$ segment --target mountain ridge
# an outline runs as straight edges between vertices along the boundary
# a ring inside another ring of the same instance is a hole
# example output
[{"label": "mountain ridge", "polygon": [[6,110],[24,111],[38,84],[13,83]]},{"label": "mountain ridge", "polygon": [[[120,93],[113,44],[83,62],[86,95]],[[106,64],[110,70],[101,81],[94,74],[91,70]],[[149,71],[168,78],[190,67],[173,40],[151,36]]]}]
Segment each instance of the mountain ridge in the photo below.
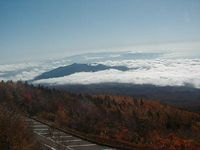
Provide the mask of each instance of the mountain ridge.
[{"label": "mountain ridge", "polygon": [[108,66],[100,64],[85,64],[73,63],[73,64],[61,67],[59,67],[55,69],[45,72],[38,76],[33,79],[34,80],[47,79],[52,78],[61,77],[69,75],[80,72],[94,72],[110,69],[114,69],[122,71],[126,71],[130,69],[129,68],[125,66]]}]

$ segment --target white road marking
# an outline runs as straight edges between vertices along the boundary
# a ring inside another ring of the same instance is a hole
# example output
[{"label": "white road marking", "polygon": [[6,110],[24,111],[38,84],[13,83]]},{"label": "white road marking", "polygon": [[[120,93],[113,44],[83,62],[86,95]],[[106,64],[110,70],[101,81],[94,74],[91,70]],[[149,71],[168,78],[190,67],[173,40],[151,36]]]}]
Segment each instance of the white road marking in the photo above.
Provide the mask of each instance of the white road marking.
[{"label": "white road marking", "polygon": [[[57,142],[54,140],[44,136],[45,135],[38,134],[38,135],[51,141],[63,147],[67,147],[66,146],[62,144]],[[37,133],[36,132],[36,134],[37,134]],[[56,149],[55,148],[55,150],[56,150]]]},{"label": "white road marking", "polygon": [[46,144],[43,145],[51,149],[52,150],[56,150],[56,149]]},{"label": "white road marking", "polygon": [[40,124],[42,125],[39,124],[35,124],[37,125],[33,125],[33,127],[46,127],[49,128],[47,127],[49,126],[45,125]]},{"label": "white road marking", "polygon": [[[33,120],[28,120],[28,122],[31,121],[32,123],[33,129],[35,134],[39,134],[38,135],[43,137],[47,139],[45,140],[50,140],[50,141],[55,143],[61,146],[70,150],[74,150],[73,146],[74,147],[86,147],[86,148],[91,146],[95,146],[96,145],[101,147],[100,145],[94,144],[89,142],[89,144],[83,143],[84,142],[85,141],[81,139],[66,133],[50,127],[48,125],[44,124],[41,123]],[[47,144],[42,144],[52,150],[56,150],[57,149]],[[102,150],[115,150],[117,149],[107,148],[106,149],[106,145],[104,149],[103,148],[104,146],[102,146]],[[50,132],[51,130],[51,137],[49,136]],[[76,143],[71,143],[69,142],[74,142]],[[79,141],[83,141],[83,142],[81,142]],[[78,143],[79,142],[80,142],[80,144]],[[49,133],[48,131],[49,129]],[[67,139],[68,137],[68,141]]]},{"label": "white road marking", "polygon": [[46,132],[40,132],[34,131],[34,133],[41,135],[48,135],[50,133]]},{"label": "white road marking", "polygon": [[66,134],[66,136],[64,135],[62,136],[52,136],[52,138],[66,138],[73,137],[71,135],[67,136]]},{"label": "white road marking", "polygon": [[42,129],[44,128],[40,129],[42,128],[37,129],[39,128],[33,130],[36,131],[45,131],[50,130],[48,128]]},{"label": "white road marking", "polygon": [[80,145],[71,145],[67,146],[70,148],[77,147],[82,147],[95,146],[97,144],[84,144]]},{"label": "white road marking", "polygon": [[83,140],[79,139],[76,139],[74,140],[68,140],[56,141],[60,143],[71,142],[78,142]]}]

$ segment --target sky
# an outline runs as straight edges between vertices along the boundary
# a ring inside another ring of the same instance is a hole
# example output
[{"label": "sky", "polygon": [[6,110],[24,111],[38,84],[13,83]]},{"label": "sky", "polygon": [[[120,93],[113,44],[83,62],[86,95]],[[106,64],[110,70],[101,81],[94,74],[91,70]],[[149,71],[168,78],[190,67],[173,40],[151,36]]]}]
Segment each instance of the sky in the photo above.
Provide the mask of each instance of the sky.
[{"label": "sky", "polygon": [[0,64],[11,63],[30,60],[34,60],[73,55],[77,53],[125,50],[127,49],[136,50],[162,51],[167,49],[174,50],[179,50],[185,52],[191,51],[194,53],[200,51],[200,0],[110,0],[50,0],[0,0]]}]

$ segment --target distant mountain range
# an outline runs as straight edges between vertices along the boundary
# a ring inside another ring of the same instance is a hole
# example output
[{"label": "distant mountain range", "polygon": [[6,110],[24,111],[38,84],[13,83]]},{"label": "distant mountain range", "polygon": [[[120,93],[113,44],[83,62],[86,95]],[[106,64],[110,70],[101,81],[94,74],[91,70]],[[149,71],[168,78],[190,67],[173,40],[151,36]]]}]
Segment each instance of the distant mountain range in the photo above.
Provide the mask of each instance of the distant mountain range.
[{"label": "distant mountain range", "polygon": [[120,95],[129,96],[137,98],[142,98],[151,100],[155,100],[168,104],[189,110],[194,111],[200,111],[200,89],[195,88],[187,86],[166,86],[162,87],[153,85],[139,85],[135,84],[115,83],[103,83],[99,84],[90,84],[86,85],[80,84],[72,84],[58,85],[42,84],[45,86],[72,92],[73,93],[80,93],[84,94],[101,95],[105,94],[112,95]]},{"label": "distant mountain range", "polygon": [[74,63],[72,64],[67,66],[61,67],[59,67],[53,70],[46,72],[45,72],[38,76],[33,79],[36,80],[52,78],[61,77],[69,75],[80,72],[94,72],[110,69],[114,69],[122,71],[126,71],[130,69],[129,68],[125,66],[108,66],[100,64],[82,64]]}]

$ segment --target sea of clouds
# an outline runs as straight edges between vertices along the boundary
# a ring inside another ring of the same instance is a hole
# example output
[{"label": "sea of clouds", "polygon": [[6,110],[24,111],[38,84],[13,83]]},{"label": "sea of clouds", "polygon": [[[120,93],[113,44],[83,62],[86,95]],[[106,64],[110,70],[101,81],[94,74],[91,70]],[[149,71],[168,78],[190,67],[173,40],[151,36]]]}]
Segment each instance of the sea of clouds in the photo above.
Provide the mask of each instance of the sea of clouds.
[{"label": "sea of clouds", "polygon": [[121,65],[126,66],[131,69],[127,71],[122,71],[111,69],[102,71],[94,72],[83,72],[77,73],[67,76],[56,78],[45,79],[36,81],[35,83],[41,83],[54,85],[71,84],[83,84],[106,83],[122,83],[145,84],[151,84],[161,86],[181,86],[188,85],[193,86],[200,89],[200,59],[158,59],[154,60],[136,60],[112,61],[98,62],[101,64],[112,66],[117,66]]},{"label": "sea of clouds", "polygon": [[[93,60],[92,58],[91,63],[103,64],[109,66],[126,66],[131,69],[127,71],[122,71],[111,69],[102,71],[94,72],[81,72],[62,77],[38,80],[33,82],[35,84],[49,84],[53,85],[74,84],[85,84],[108,83],[122,83],[145,84],[149,84],[161,86],[192,86],[200,89],[200,58],[167,58],[162,56],[158,58],[152,59],[143,59],[113,60],[109,59],[105,61]],[[15,80],[13,81],[22,80],[30,80],[44,72],[57,68],[57,67],[69,65],[72,62],[67,59],[62,59],[58,60],[55,60],[43,62],[30,63],[25,63],[6,65],[0,65],[0,80]]]}]

